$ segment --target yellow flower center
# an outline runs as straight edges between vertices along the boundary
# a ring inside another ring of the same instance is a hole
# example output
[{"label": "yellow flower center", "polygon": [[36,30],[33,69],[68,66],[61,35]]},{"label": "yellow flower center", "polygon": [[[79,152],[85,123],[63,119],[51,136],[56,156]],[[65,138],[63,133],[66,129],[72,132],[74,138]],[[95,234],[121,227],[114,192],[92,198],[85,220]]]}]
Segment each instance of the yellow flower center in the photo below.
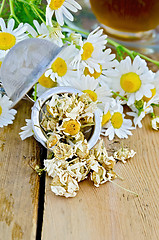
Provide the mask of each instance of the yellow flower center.
[{"label": "yellow flower center", "polygon": [[146,102],[149,102],[147,101],[151,100],[152,97],[155,96],[156,92],[156,88],[152,89],[151,88],[152,96],[149,98],[148,98],[145,96],[143,96],[143,100]]},{"label": "yellow flower center", "polygon": [[11,48],[15,45],[16,41],[16,40],[15,36],[9,33],[4,32],[0,32],[0,50],[7,50]]},{"label": "yellow flower center", "polygon": [[83,54],[81,55],[82,59],[82,60],[86,60],[90,58],[91,57],[94,50],[94,48],[92,44],[93,43],[86,42],[83,46]]},{"label": "yellow flower center", "polygon": [[84,72],[85,76],[89,75],[90,77],[94,77],[95,79],[99,78],[102,72],[102,65],[100,64],[99,63],[100,67],[100,72],[94,71],[94,72],[92,75],[87,67],[84,69]]},{"label": "yellow flower center", "polygon": [[58,141],[58,139],[56,135],[52,135],[48,138],[47,143],[47,147],[49,148],[53,148],[51,147],[55,146]]},{"label": "yellow flower center", "polygon": [[102,126],[103,126],[111,119],[111,115],[109,110],[107,113],[103,115],[102,120]]},{"label": "yellow flower center", "polygon": [[84,93],[87,93],[92,100],[92,101],[96,102],[97,100],[97,95],[94,91],[90,90],[83,90]]},{"label": "yellow flower center", "polygon": [[79,122],[78,122],[75,120],[70,120],[63,123],[63,128],[65,128],[64,132],[67,133],[71,135],[76,135],[80,130],[80,126]]},{"label": "yellow flower center", "polygon": [[129,93],[133,93],[139,90],[141,86],[141,81],[139,77],[136,73],[132,72],[131,72],[124,74],[121,76],[120,83],[121,86],[124,91]]},{"label": "yellow flower center", "polygon": [[2,107],[0,105],[0,116],[2,113]]},{"label": "yellow flower center", "polygon": [[122,114],[119,112],[115,112],[112,117],[111,120],[111,124],[112,122],[113,127],[118,129],[122,126],[123,120]]},{"label": "yellow flower center", "polygon": [[2,62],[1,60],[0,63],[0,67],[1,69]]},{"label": "yellow flower center", "polygon": [[38,81],[40,85],[46,88],[52,88],[56,86],[56,82],[53,81],[50,77],[46,77],[44,73],[39,79]]},{"label": "yellow flower center", "polygon": [[67,73],[67,64],[66,63],[62,58],[58,57],[53,63],[51,66],[51,67],[53,71],[54,72],[58,74],[58,76],[62,77],[63,76]]},{"label": "yellow flower center", "polygon": [[52,10],[56,10],[60,8],[63,4],[65,1],[66,0],[51,0],[49,6],[51,9]]}]

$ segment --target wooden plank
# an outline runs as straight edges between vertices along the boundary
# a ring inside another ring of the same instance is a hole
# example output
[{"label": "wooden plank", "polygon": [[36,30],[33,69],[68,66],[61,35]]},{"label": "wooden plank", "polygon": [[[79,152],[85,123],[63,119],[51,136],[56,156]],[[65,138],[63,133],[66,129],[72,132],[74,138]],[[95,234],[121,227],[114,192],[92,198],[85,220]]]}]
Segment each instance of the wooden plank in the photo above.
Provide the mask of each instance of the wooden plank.
[{"label": "wooden plank", "polygon": [[[95,240],[99,239],[104,240],[132,240],[136,239],[145,240],[155,240],[159,239],[159,204],[158,206],[159,193],[158,189],[159,185],[158,179],[159,173],[159,164],[158,159],[159,153],[159,149],[158,145],[159,141],[159,136],[158,132],[152,130],[150,126],[150,119],[148,116],[144,119],[143,128],[139,129],[133,131],[133,136],[129,137],[129,139],[123,141],[124,145],[133,149],[137,152],[136,156],[125,164],[118,162],[115,169],[117,173],[125,179],[124,181],[119,180],[115,180],[115,182],[129,189],[138,193],[140,197],[137,197],[119,188],[111,183],[107,183],[96,189],[91,182],[86,180],[80,184],[80,190],[75,198],[71,199],[67,199],[56,196],[51,192],[50,187],[51,179],[46,176],[46,191],[44,211],[44,218],[42,236],[42,240],[64,240],[84,240],[88,239]],[[105,141],[109,152],[120,147],[121,142],[120,140],[109,142],[106,138]]]},{"label": "wooden plank", "polygon": [[36,236],[37,218],[38,203],[39,189],[39,177],[29,165],[28,162],[30,161],[33,163],[39,163],[39,147],[35,140],[32,138],[22,141],[19,136],[20,128],[25,125],[25,118],[30,118],[31,104],[25,101],[19,103],[17,107],[18,113],[15,120],[13,125],[0,129],[0,240],[19,240],[23,239],[28,240],[35,240]]}]

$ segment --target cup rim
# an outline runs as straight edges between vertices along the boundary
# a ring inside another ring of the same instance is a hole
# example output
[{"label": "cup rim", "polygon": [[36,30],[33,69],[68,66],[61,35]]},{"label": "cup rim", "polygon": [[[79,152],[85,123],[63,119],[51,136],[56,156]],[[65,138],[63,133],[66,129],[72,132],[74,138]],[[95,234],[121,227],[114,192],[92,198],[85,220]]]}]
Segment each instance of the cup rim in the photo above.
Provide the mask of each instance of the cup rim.
[{"label": "cup rim", "polygon": [[[70,87],[55,87],[51,89],[50,89],[44,93],[37,99],[32,108],[31,118],[32,124],[32,128],[34,132],[34,138],[39,142],[46,148],[48,149],[46,145],[46,140],[47,140],[42,131],[40,127],[39,114],[40,114],[41,106],[43,106],[45,102],[51,98],[54,94],[58,94],[67,93],[74,94],[72,93],[79,94],[80,96],[84,93],[83,92],[74,88]],[[96,144],[100,136],[101,130],[101,119],[99,111],[97,109],[94,114],[95,120],[95,125],[94,130],[92,135],[88,141],[88,146],[89,150]]]}]

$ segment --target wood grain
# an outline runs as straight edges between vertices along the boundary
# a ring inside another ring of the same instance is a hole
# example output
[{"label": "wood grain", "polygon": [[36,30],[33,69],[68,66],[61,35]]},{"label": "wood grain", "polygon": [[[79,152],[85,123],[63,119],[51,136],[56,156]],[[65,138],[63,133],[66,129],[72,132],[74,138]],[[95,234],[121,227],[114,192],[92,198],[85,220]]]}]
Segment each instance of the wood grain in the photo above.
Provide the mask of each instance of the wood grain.
[{"label": "wood grain", "polygon": [[17,107],[18,113],[15,120],[13,125],[0,129],[0,240],[36,240],[37,214],[38,205],[39,187],[39,178],[37,175],[29,165],[28,162],[30,161],[33,163],[38,163],[39,159],[39,147],[35,140],[32,138],[22,141],[19,136],[20,128],[25,125],[25,118],[30,118],[31,105],[28,102],[24,101],[19,103]]},{"label": "wood grain", "polygon": [[151,129],[150,124],[150,118],[147,116],[144,120],[142,129],[134,130],[133,135],[127,140],[121,141],[117,140],[110,142],[105,139],[105,143],[109,152],[119,148],[122,141],[125,147],[129,147],[137,152],[136,156],[125,164],[118,162],[115,169],[118,174],[124,178],[124,181],[119,180],[115,180],[115,182],[130,190],[137,192],[140,195],[137,197],[119,188],[112,183],[107,183],[97,188],[88,180],[86,180],[80,184],[80,189],[76,197],[72,199],[67,199],[55,196],[50,189],[50,178],[46,176],[46,189],[44,217],[42,237],[42,240],[64,240],[89,240],[87,239],[96,240],[98,239],[103,240],[132,240],[136,239],[145,240],[155,240],[159,239],[159,207],[158,203],[159,197],[159,180],[158,182],[159,174],[159,133]]}]

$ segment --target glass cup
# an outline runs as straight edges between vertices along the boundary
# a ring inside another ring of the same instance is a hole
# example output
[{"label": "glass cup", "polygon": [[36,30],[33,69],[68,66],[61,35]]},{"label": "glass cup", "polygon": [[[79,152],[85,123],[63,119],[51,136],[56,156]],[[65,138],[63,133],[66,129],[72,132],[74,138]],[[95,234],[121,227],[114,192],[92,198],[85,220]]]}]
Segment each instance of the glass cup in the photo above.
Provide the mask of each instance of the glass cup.
[{"label": "glass cup", "polygon": [[152,48],[159,51],[159,37],[154,29],[159,25],[159,0],[90,0],[91,8],[97,19],[102,25],[105,29],[108,35],[116,39],[120,40],[122,44],[129,46],[142,47],[146,46]]}]

